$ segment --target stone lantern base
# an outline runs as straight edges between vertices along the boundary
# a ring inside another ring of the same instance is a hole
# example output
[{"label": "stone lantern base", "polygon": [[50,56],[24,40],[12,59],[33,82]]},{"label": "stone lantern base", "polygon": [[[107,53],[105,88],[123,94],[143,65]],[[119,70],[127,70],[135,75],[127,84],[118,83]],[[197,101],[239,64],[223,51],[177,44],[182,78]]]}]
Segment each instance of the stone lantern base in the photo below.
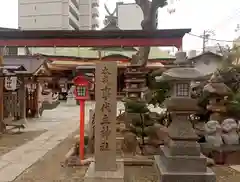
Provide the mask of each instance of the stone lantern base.
[{"label": "stone lantern base", "polygon": [[197,137],[190,123],[187,119],[187,115],[180,113],[176,113],[172,115],[172,122],[168,128],[169,132],[170,142],[165,146],[160,148],[161,152],[159,156],[155,156],[155,161],[157,169],[159,172],[159,177],[161,182],[216,182],[216,178],[215,175],[211,169],[207,168],[207,158],[200,153],[200,146],[197,142]]},{"label": "stone lantern base", "polygon": [[202,155],[198,157],[196,156],[178,156],[170,155],[170,151],[166,148],[162,148],[162,154],[160,155],[154,156],[155,158],[155,162],[157,170],[159,173],[159,181],[162,182],[216,182],[216,177],[212,170],[206,167],[206,158]]}]

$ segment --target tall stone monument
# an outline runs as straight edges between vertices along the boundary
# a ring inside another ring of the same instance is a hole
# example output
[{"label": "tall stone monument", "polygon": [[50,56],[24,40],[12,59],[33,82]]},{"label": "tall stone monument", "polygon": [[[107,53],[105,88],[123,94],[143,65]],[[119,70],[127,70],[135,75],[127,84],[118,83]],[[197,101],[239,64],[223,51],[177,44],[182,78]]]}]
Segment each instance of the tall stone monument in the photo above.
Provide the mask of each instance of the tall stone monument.
[{"label": "tall stone monument", "polygon": [[95,72],[96,82],[95,96],[96,100],[95,113],[95,160],[96,161],[91,163],[87,172],[85,176],[85,182],[102,182],[100,181],[109,182],[124,182],[124,162],[116,162],[116,122],[117,100],[117,63],[113,62],[101,62],[97,63]]},{"label": "tall stone monument", "polygon": [[197,106],[197,100],[192,98],[191,99],[190,86],[191,81],[195,80],[199,80],[204,77],[199,71],[194,68],[187,67],[183,60],[177,62],[183,65],[183,67],[174,68],[170,69],[163,73],[161,77],[157,77],[157,82],[162,80],[170,82],[172,85],[172,89],[169,98],[165,101],[165,105],[170,113],[171,118],[172,122],[169,127],[169,133],[170,141],[163,147],[161,147],[161,155],[155,156],[156,165],[160,174],[160,182],[165,182],[216,182],[215,174],[211,170],[207,168],[207,160],[200,152],[200,146],[197,142],[198,138],[193,129],[188,117],[190,114],[194,113],[199,109]]}]

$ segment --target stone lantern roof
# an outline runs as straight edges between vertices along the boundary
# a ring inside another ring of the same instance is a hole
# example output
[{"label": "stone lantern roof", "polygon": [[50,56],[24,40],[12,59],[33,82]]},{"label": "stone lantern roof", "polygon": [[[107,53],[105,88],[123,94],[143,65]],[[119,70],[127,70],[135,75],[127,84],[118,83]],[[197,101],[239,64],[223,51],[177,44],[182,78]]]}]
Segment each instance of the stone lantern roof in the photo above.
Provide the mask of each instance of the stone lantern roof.
[{"label": "stone lantern roof", "polygon": [[203,90],[204,92],[208,92],[212,94],[216,94],[220,96],[226,96],[230,95],[232,91],[231,90],[227,85],[223,83],[223,79],[222,79],[221,75],[217,74],[213,74],[208,84],[204,86]]},{"label": "stone lantern roof", "polygon": [[228,86],[223,83],[219,82],[220,83],[215,82],[211,82],[209,83],[205,86],[204,86],[203,90],[204,92],[208,92],[212,94],[216,94],[220,96],[226,96],[231,94],[231,90]]},{"label": "stone lantern roof", "polygon": [[156,77],[156,81],[160,82],[163,81],[175,81],[192,80],[198,80],[207,79],[205,78],[209,76],[208,75],[204,75],[199,71],[195,68],[179,67],[175,68],[173,68],[168,70],[164,72],[163,72],[162,76],[160,76]]}]

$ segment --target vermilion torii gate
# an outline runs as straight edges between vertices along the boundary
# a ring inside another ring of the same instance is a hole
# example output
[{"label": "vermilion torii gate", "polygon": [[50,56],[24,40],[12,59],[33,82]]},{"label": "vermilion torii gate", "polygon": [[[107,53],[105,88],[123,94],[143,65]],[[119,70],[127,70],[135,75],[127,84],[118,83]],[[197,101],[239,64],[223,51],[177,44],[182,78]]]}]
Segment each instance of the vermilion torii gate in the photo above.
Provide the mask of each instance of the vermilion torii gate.
[{"label": "vermilion torii gate", "polygon": [[[10,30],[12,31],[6,30],[0,31],[0,67],[3,63],[2,55],[2,48],[5,47],[99,47],[103,46],[120,47],[118,46],[127,47],[158,46],[173,46],[177,48],[177,49],[181,49],[183,36],[191,31],[191,29],[166,29],[162,30],[147,31],[143,30],[104,30],[98,31],[94,30],[86,31],[61,31],[63,30],[40,31],[32,30],[34,31]],[[2,73],[0,72],[0,133],[3,131],[3,84]]]},{"label": "vermilion torii gate", "polygon": [[104,30],[98,31],[94,30],[86,31],[64,31],[60,30],[42,31],[24,31],[20,30],[12,31],[0,31],[0,47],[91,47],[112,46],[110,47],[119,46],[127,47],[134,46],[138,47],[145,46],[173,46],[179,49],[182,47],[182,39],[185,34],[190,32],[192,29],[165,29],[161,30],[150,31],[138,30]]}]

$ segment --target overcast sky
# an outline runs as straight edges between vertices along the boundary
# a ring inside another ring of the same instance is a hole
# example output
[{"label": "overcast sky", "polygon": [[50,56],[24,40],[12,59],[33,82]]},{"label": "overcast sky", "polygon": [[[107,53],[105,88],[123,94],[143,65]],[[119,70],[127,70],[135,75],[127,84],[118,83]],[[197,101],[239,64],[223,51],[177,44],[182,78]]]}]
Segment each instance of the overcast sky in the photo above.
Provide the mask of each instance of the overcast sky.
[{"label": "overcast sky", "polygon": [[[167,11],[167,7],[160,9],[159,18],[159,28],[163,29],[166,28],[192,28],[192,33],[197,35],[201,35],[205,29],[210,29],[214,30],[216,35],[213,38],[217,39],[232,40],[238,36],[240,36],[240,32],[235,32],[236,25],[240,22],[240,0],[178,0],[178,3],[175,4],[176,9],[175,13],[170,15]],[[18,0],[0,0],[0,26],[3,27],[18,28]],[[186,35],[184,39],[184,50],[195,49],[201,49],[202,45],[202,40],[199,38],[187,35]],[[114,10],[117,0],[100,0],[101,4],[100,13],[102,18],[104,17],[105,11],[103,7],[104,2],[108,1],[107,2],[109,9]],[[219,42],[214,41],[210,41],[209,44],[215,44]],[[124,2],[134,2],[134,0],[124,0]],[[224,44],[224,42],[220,42],[218,43]]]}]

